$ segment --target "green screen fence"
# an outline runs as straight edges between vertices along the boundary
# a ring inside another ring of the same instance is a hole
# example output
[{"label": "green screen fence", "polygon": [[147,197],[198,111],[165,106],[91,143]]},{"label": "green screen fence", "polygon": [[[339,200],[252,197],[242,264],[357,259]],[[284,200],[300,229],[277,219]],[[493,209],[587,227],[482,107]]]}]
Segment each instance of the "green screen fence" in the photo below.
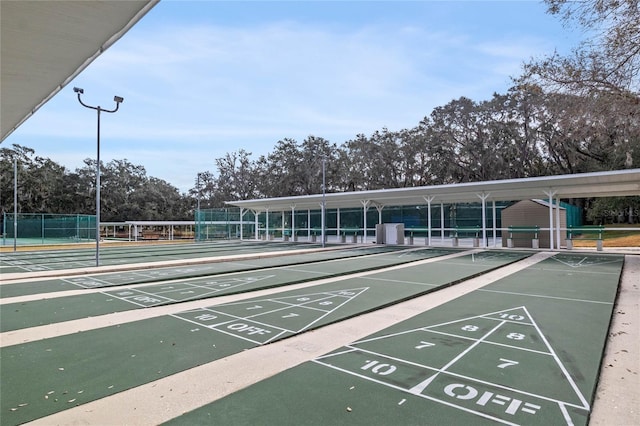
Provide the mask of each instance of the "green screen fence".
[{"label": "green screen fence", "polygon": [[195,237],[196,241],[201,241],[227,239],[239,239],[242,234],[244,238],[248,238],[253,235],[254,227],[254,216],[252,212],[245,211],[242,221],[240,219],[240,208],[218,208],[216,209],[203,209],[195,212]]},{"label": "green screen fence", "polygon": [[[254,211],[243,210],[242,219],[238,207],[226,209],[209,209],[196,212],[196,237],[202,240],[242,238],[251,240],[256,236],[263,239],[271,238],[321,236],[322,217],[320,209],[259,212],[257,223]],[[426,237],[428,220],[428,208],[422,205],[412,206],[388,206],[383,209],[380,217],[376,208],[369,208],[366,212],[366,231],[368,236],[374,236],[376,223],[404,223],[406,235]],[[431,206],[432,236],[440,235],[442,228],[447,236],[458,227],[482,226],[482,205],[478,203],[457,203]],[[355,236],[362,237],[364,233],[364,212],[362,208],[327,208],[325,215],[325,233],[329,236]],[[502,210],[511,204],[508,202],[496,202],[497,228],[501,227],[500,215]],[[492,205],[487,205],[485,214],[487,228],[492,228]]]},{"label": "green screen fence", "polygon": [[[307,209],[278,211],[274,210],[257,212],[257,222],[255,212],[243,209],[242,219],[240,208],[204,209],[196,213],[196,239],[202,240],[243,238],[250,239],[257,237],[261,239],[309,237],[320,236],[322,231],[322,217],[320,209]],[[325,235],[337,238],[342,236],[362,238],[365,233],[365,214],[366,216],[366,236],[371,237],[375,236],[376,223],[404,223],[406,236],[424,238],[428,237],[429,210],[424,204],[411,206],[385,206],[380,213],[375,207],[368,208],[365,213],[363,208],[327,208],[325,214]],[[483,212],[481,203],[435,203],[430,207],[431,237],[452,237],[458,228],[482,227]],[[496,232],[493,236],[493,213],[494,205],[490,203],[485,206],[484,216],[488,239],[502,237],[502,211],[514,203],[507,201],[496,201],[495,206],[495,222]],[[561,205],[567,209],[567,225],[580,225],[581,210],[577,207],[564,203]]]},{"label": "green screen fence", "polygon": [[2,224],[2,245],[12,245],[15,239],[21,244],[48,244],[95,241],[96,224],[94,215],[68,214],[26,213],[20,213],[15,216],[11,213],[4,213]]}]

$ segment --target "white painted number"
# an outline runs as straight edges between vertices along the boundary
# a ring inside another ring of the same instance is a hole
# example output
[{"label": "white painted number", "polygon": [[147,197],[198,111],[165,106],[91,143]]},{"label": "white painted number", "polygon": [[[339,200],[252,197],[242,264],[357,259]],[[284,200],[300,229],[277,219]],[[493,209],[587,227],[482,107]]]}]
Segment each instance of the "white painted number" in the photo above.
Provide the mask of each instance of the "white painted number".
[{"label": "white painted number", "polygon": [[460,328],[463,330],[466,331],[476,331],[480,328],[478,326],[472,325],[466,325]]},{"label": "white painted number", "polygon": [[281,317],[284,318],[290,318],[299,316],[299,314],[294,313],[290,313]]},{"label": "white painted number", "polygon": [[524,340],[526,336],[524,334],[518,333],[509,333],[506,337],[510,339],[517,340]]},{"label": "white painted number", "polygon": [[515,321],[520,321],[524,320],[524,317],[520,315],[503,313],[503,314],[500,315],[500,318],[505,319],[507,319]]},{"label": "white painted number", "polygon": [[504,362],[500,364],[499,363],[497,367],[500,368],[505,368],[511,366],[518,365],[519,363],[519,362],[511,360],[500,358],[499,360]]},{"label": "white painted number", "polygon": [[202,321],[208,321],[213,320],[218,318],[219,317],[213,314],[205,313],[195,317],[195,319]]},{"label": "white painted number", "polygon": [[379,363],[379,361],[366,361],[367,363],[360,369],[365,370],[371,370],[374,374],[383,375],[387,375],[391,374],[396,370],[396,366],[384,363]]},{"label": "white painted number", "polygon": [[259,305],[254,305],[254,306],[246,308],[246,310],[251,310],[260,309],[263,307]]},{"label": "white painted number", "polygon": [[421,349],[434,346],[436,345],[433,343],[422,341],[421,341],[419,345],[415,346],[415,349]]}]

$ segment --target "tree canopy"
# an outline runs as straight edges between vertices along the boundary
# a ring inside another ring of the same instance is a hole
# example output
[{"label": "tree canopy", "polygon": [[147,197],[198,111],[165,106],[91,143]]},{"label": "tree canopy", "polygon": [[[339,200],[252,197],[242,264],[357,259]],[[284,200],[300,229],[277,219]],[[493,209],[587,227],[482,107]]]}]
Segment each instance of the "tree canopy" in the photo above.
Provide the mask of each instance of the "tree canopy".
[{"label": "tree canopy", "polygon": [[[555,53],[524,63],[522,75],[513,78],[514,85],[505,93],[494,93],[490,99],[479,101],[462,97],[435,108],[412,128],[396,130],[382,128],[369,135],[359,134],[338,145],[319,136],[311,135],[301,141],[286,137],[277,141],[269,153],[253,159],[251,153],[241,148],[211,160],[215,170],[200,171],[194,178],[194,187],[184,194],[167,182],[147,175],[143,166],[135,165],[124,159],[101,164],[103,221],[141,220],[192,220],[194,208],[224,207],[224,201],[256,198],[303,195],[322,192],[322,166],[324,163],[327,192],[368,190],[632,168],[640,165],[640,12],[638,0],[589,0],[578,2],[563,0],[546,0],[549,12],[562,18],[566,25],[582,28],[588,37],[566,57]],[[13,148],[0,148],[0,204],[3,211],[12,211],[13,159],[19,161],[19,212],[90,213],[95,210],[95,160],[86,159],[85,166],[72,172],[48,159],[39,157],[29,148],[13,144]],[[593,204],[601,211],[608,207],[627,211],[640,208],[640,200]]]}]

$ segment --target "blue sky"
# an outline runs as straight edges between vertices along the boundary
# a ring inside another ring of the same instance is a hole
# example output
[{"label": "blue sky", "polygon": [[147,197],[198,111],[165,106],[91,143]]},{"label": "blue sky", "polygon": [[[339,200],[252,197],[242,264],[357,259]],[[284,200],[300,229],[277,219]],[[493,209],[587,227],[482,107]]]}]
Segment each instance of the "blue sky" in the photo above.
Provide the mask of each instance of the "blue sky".
[{"label": "blue sky", "polygon": [[558,18],[545,14],[545,4],[537,1],[285,1],[162,1],[150,11],[138,24],[2,143],[7,146],[15,143],[35,149],[37,155],[50,158],[72,171],[83,166],[84,158],[95,158],[95,113],[78,105],[72,86],[84,87],[83,101],[109,109],[115,94],[126,99],[116,114],[103,114],[101,130],[101,160],[123,159],[145,167],[147,175],[166,180],[183,192],[194,186],[197,172],[215,171],[215,159],[240,148],[252,153],[254,159],[271,151],[279,139],[292,138],[300,142],[311,134],[341,144],[361,133],[367,135],[385,127],[393,131],[414,127],[435,108],[463,96],[479,101],[490,99],[494,92],[503,93],[511,86],[510,76],[519,76],[523,61],[557,51],[566,53],[578,43],[581,34],[565,29]]}]

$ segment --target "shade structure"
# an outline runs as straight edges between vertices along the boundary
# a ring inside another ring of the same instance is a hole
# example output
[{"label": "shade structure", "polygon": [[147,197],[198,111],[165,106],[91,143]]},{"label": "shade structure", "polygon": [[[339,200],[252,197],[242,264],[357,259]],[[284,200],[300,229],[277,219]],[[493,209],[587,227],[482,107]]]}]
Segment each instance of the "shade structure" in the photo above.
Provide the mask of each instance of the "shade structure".
[{"label": "shade structure", "polygon": [[[326,208],[348,208],[361,207],[365,201],[372,205],[385,206],[422,205],[429,199],[434,202],[455,203],[478,202],[483,198],[487,201],[514,201],[528,199],[548,199],[550,193],[555,198],[578,198],[640,195],[640,169],[625,170],[501,180],[405,188],[335,193],[325,194]],[[230,201],[227,204],[255,211],[273,211],[294,209],[318,209],[323,200],[323,194],[314,195]]]},{"label": "shade structure", "polygon": [[118,40],[157,4],[159,0],[143,0],[109,1],[94,0],[90,1],[0,1],[1,74],[0,134],[2,141],[73,79],[102,53]]}]

